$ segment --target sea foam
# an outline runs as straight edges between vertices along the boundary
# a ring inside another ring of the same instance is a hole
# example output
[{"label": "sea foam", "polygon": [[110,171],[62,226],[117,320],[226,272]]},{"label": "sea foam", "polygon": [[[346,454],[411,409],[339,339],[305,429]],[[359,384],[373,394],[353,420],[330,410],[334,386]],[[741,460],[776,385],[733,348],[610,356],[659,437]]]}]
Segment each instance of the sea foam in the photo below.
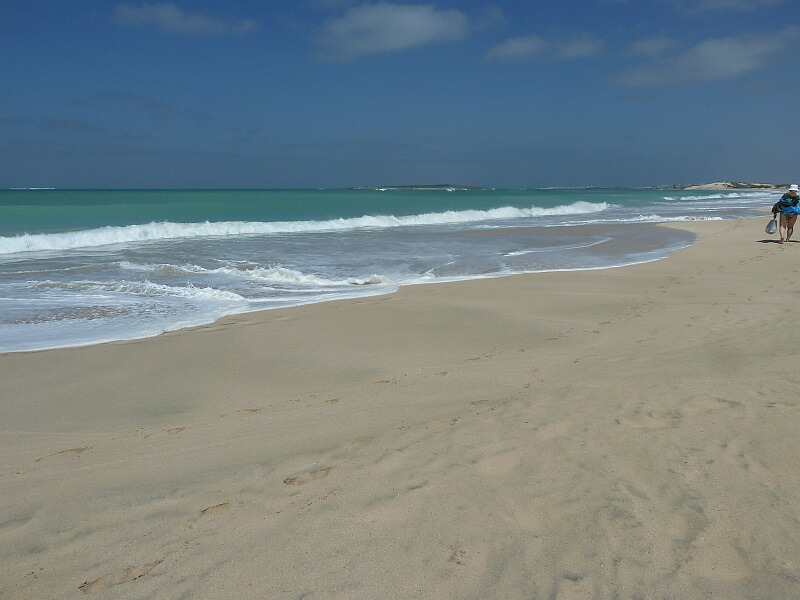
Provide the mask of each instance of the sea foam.
[{"label": "sea foam", "polygon": [[277,265],[266,267],[251,265],[236,267],[227,266],[210,269],[191,264],[177,265],[167,264],[133,263],[129,261],[121,261],[117,263],[121,269],[129,271],[172,276],[207,276],[220,275],[270,284],[295,286],[339,287],[349,285],[372,285],[395,284],[390,278],[377,274],[361,279],[352,277],[345,279],[330,279]]},{"label": "sea foam", "polygon": [[[703,195],[692,195],[675,197],[671,196],[665,196],[663,200],[670,201],[705,201],[719,199],[749,199],[753,198],[754,194],[753,192],[744,193],[742,192],[731,192],[729,193],[722,193]],[[763,194],[763,192],[756,192],[757,196]]]},{"label": "sea foam", "polygon": [[58,251],[165,240],[253,235],[270,235],[352,231],[358,229],[381,229],[430,225],[464,224],[473,222],[551,216],[587,214],[601,212],[613,206],[607,203],[592,203],[580,201],[572,204],[547,208],[532,207],[528,208],[505,207],[486,210],[449,211],[405,216],[380,215],[317,221],[249,222],[238,221],[190,223],[158,222],[118,227],[111,226],[80,231],[45,234],[27,234],[11,237],[0,237],[0,256],[25,252]]},{"label": "sea foam", "polygon": [[159,297],[197,298],[205,300],[228,301],[247,303],[246,299],[239,294],[228,290],[222,290],[209,287],[197,287],[190,283],[184,286],[173,286],[147,281],[124,281],[107,282],[85,281],[72,281],[68,282],[45,280],[32,284],[32,288],[42,290],[59,290],[75,293],[97,293],[101,294],[116,293],[144,297]]}]

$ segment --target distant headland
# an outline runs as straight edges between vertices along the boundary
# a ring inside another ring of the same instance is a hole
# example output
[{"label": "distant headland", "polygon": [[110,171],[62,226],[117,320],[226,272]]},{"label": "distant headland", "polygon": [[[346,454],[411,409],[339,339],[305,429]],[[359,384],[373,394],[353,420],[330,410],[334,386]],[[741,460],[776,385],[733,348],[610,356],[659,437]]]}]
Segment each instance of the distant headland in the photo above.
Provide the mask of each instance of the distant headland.
[{"label": "distant headland", "polygon": [[[664,189],[687,190],[743,190],[748,189],[779,190],[788,188],[788,184],[741,182],[735,181],[719,181],[710,183],[694,184],[676,184],[645,186],[637,186],[630,188],[615,188],[619,189]],[[347,188],[353,190],[368,190],[387,191],[391,190],[444,191],[486,190],[486,187],[476,185],[454,184],[425,184],[423,185],[389,185],[359,186]],[[610,189],[602,186],[587,186],[579,188],[562,188],[565,189]]]},{"label": "distant headland", "polygon": [[458,184],[431,184],[427,185],[398,185],[376,186],[361,186],[350,188],[356,190],[377,190],[381,191],[392,190],[437,190],[452,191],[475,190],[480,190],[487,189],[481,186]]},{"label": "distant headland", "polygon": [[775,190],[788,188],[788,184],[760,183],[734,182],[732,181],[723,181],[710,183],[680,186],[681,189],[692,190],[715,190],[756,189]]}]

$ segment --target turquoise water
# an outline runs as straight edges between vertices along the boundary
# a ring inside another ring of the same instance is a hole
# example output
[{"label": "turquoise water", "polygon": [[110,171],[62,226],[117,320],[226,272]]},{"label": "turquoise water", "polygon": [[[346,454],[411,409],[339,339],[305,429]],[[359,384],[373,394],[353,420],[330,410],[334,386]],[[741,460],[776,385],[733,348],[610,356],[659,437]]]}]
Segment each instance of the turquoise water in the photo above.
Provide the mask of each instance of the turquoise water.
[{"label": "turquoise water", "polygon": [[774,203],[773,192],[695,192],[655,190],[386,190],[0,190],[0,351],[32,350],[148,336],[183,327],[210,322],[226,314],[391,292],[404,285],[506,275],[514,273],[611,267],[662,258],[673,250],[693,242],[692,234],[656,226],[660,222],[749,217]]},{"label": "turquoise water", "polygon": [[594,203],[610,202],[623,206],[633,207],[664,198],[665,192],[658,190],[641,190],[634,193],[608,190],[462,190],[451,192],[435,190],[388,190],[384,192],[373,190],[0,190],[0,235],[7,236],[22,233],[42,233],[167,221],[179,223],[237,221],[309,221],[359,217],[365,215],[386,215],[405,216],[437,212],[474,210],[483,211],[499,207],[527,208],[534,204],[538,207],[549,208],[582,200]]}]

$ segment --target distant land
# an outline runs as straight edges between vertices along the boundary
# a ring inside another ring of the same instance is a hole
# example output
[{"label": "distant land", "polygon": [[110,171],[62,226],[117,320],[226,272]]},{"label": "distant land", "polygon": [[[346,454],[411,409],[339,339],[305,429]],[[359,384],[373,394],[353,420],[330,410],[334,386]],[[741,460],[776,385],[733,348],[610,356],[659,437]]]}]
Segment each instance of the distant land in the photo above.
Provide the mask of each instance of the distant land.
[{"label": "distant land", "polygon": [[[643,186],[577,186],[514,188],[515,189],[566,190],[607,190],[611,189],[626,190],[721,190],[755,189],[772,190],[786,190],[790,184],[761,183],[728,181],[720,181],[711,183],[693,184],[670,184]],[[466,184],[423,184],[419,185],[365,185],[342,188],[337,189],[382,191],[395,190],[461,191],[468,190],[501,190],[507,188],[500,188]],[[61,189],[52,187],[13,187],[9,188],[0,188],[0,191],[49,191]],[[94,188],[74,188],[78,189],[96,189]]]},{"label": "distant land", "polygon": [[[762,183],[757,183],[725,181],[708,183],[684,185],[680,184],[649,186],[636,186],[632,188],[618,188],[622,189],[671,189],[694,190],[721,190],[754,189],[776,190],[788,188],[788,184]],[[380,191],[395,190],[436,190],[451,191],[474,190],[484,190],[488,188],[482,186],[459,184],[427,184],[423,185],[394,185],[372,186],[360,186],[348,188],[354,190],[376,190]],[[565,189],[609,189],[598,186],[587,186],[583,188],[562,188]]]},{"label": "distant land", "polygon": [[760,183],[754,183],[724,181],[703,184],[689,185],[681,186],[681,189],[692,190],[719,190],[742,189],[764,189],[771,190],[784,189],[788,188],[788,184]]},{"label": "distant land", "polygon": [[351,188],[349,189],[360,190],[441,190],[449,191],[478,190],[482,190],[487,189],[481,186],[457,184],[431,184],[427,185],[407,185],[367,186],[362,186]]}]

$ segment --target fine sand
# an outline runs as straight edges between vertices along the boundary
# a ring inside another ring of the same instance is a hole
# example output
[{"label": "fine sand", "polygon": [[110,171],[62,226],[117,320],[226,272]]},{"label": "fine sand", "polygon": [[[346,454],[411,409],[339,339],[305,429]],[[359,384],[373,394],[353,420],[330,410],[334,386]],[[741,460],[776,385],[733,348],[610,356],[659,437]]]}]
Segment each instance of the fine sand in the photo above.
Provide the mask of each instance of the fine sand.
[{"label": "fine sand", "polygon": [[401,289],[398,294],[236,316],[211,325],[148,339],[83,348],[0,355],[0,597],[9,599],[80,598],[454,599],[784,599],[800,595],[800,378],[794,305],[800,291],[800,243],[779,245],[763,233],[764,219],[680,224],[699,235],[699,243],[658,262],[610,270],[542,274]]}]

